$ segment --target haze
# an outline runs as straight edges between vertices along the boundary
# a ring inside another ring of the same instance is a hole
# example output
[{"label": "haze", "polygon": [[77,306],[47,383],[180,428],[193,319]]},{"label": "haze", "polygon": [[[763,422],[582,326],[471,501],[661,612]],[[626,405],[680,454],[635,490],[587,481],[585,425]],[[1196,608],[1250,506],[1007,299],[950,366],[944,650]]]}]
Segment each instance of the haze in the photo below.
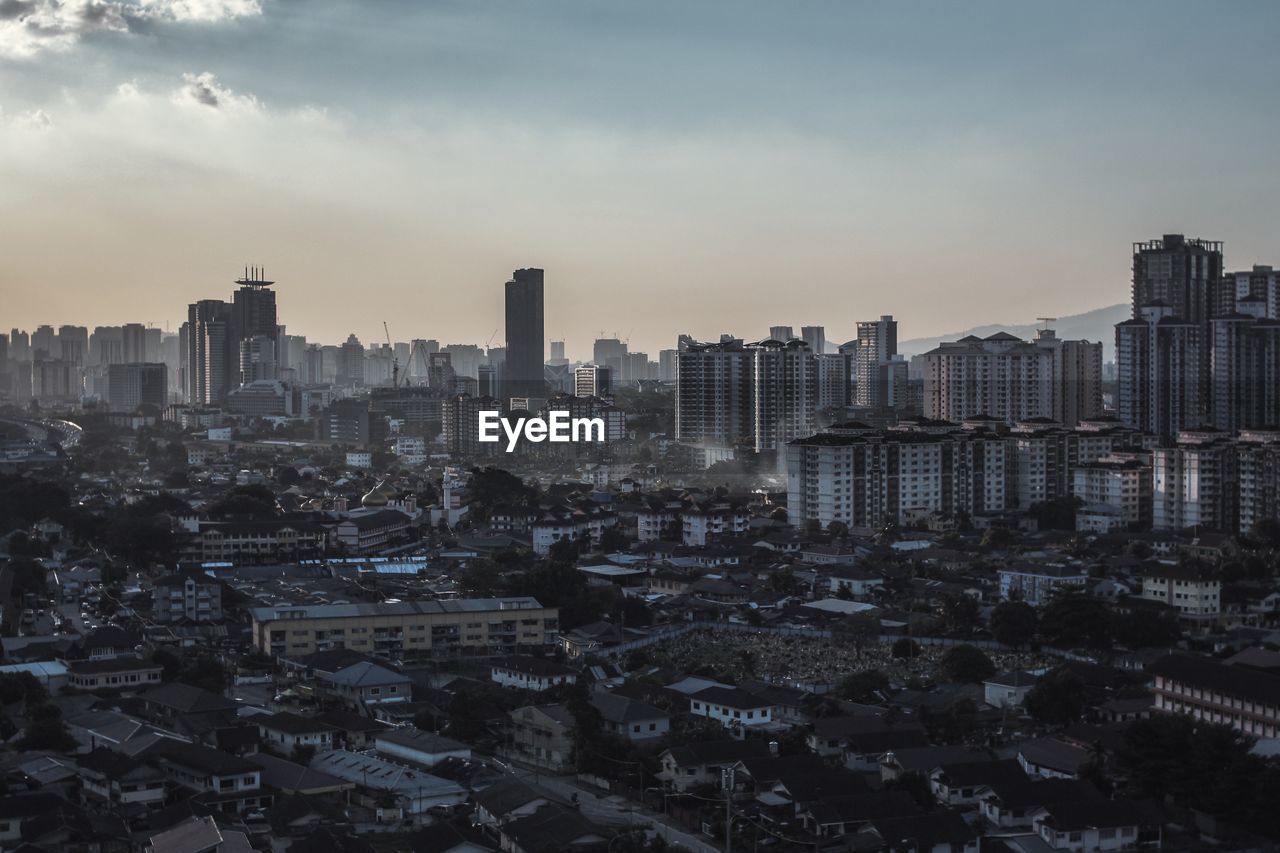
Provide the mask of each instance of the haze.
[{"label": "haze", "polygon": [[1275,3],[873,3],[307,2],[300,0],[0,1],[0,326],[152,322],[175,330],[191,300],[226,296],[244,264],[260,263],[278,284],[281,322],[313,340],[381,340],[383,319],[397,340],[430,336],[444,343],[502,340],[501,284],[515,267],[545,267],[547,332],[581,359],[600,330],[655,354],[679,334],[764,336],[770,324],[823,324],[833,342],[853,337],[855,321],[895,313],[905,339],[997,321],[1064,315],[1128,300],[1130,242],[1174,231],[1226,241],[1228,267],[1280,262],[1273,211],[1280,193]]}]

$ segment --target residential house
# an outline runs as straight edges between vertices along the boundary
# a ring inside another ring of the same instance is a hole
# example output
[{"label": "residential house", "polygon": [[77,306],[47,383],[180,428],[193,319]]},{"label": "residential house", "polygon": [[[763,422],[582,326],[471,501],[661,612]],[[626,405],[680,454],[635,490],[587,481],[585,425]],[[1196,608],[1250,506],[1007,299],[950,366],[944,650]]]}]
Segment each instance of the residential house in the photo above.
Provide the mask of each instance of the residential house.
[{"label": "residential house", "polygon": [[495,660],[491,665],[491,680],[503,686],[536,691],[543,691],[555,686],[575,683],[577,679],[576,671],[553,660],[528,656],[509,656]]},{"label": "residential house", "polygon": [[573,742],[574,717],[563,705],[552,704],[539,706],[527,706],[509,711],[510,745],[512,757],[535,766],[557,771],[569,768],[574,761]]},{"label": "residential house", "polygon": [[641,701],[624,696],[612,694],[606,690],[597,690],[590,696],[590,702],[599,712],[603,721],[605,731],[631,741],[644,741],[665,736],[670,731],[670,715],[660,709]]}]

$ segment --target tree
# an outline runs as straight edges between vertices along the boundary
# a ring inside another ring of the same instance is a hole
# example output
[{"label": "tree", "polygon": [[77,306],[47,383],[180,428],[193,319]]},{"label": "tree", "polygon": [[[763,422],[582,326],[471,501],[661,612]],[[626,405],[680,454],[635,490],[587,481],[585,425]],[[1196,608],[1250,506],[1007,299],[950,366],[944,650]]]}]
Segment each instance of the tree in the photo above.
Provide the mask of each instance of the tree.
[{"label": "tree", "polygon": [[913,658],[917,656],[919,652],[919,645],[909,638],[903,637],[894,642],[891,648],[892,656],[897,659],[904,659]]},{"label": "tree", "polygon": [[943,621],[947,631],[953,635],[970,635],[979,618],[979,610],[977,602],[971,597],[967,595],[948,595],[944,601],[943,606]]},{"label": "tree", "polygon": [[1095,650],[1105,650],[1111,647],[1111,622],[1107,606],[1102,602],[1084,593],[1072,591],[1058,594],[1047,604],[1040,618],[1040,634],[1045,643],[1062,648],[1084,647]]},{"label": "tree", "polygon": [[845,676],[836,687],[836,693],[843,699],[861,703],[877,702],[881,699],[877,694],[888,690],[890,685],[888,677],[880,671],[875,669],[868,669]]},{"label": "tree", "polygon": [[1131,649],[1168,647],[1176,644],[1182,634],[1175,617],[1148,610],[1137,610],[1126,614],[1113,614],[1112,623],[1112,631],[1117,642]]},{"label": "tree", "polygon": [[257,519],[269,519],[277,516],[278,508],[274,493],[265,486],[257,484],[253,485],[236,486],[226,492],[222,498],[210,508],[210,514],[216,517],[223,518],[235,516],[245,516]]},{"label": "tree", "polygon": [[1199,810],[1247,831],[1270,837],[1280,835],[1280,814],[1274,805],[1280,797],[1280,766],[1251,753],[1254,739],[1223,725],[1208,724],[1186,716],[1161,714],[1132,723],[1124,733],[1124,743],[1116,755],[1120,777],[1127,779],[1130,796],[1172,800],[1179,807]]},{"label": "tree", "polygon": [[1076,527],[1076,514],[1078,507],[1084,504],[1082,500],[1073,496],[1065,496],[1053,500],[1033,504],[1029,509],[1029,514],[1036,519],[1039,529],[1046,530],[1065,530],[1074,531]]},{"label": "tree", "polygon": [[885,783],[883,787],[887,790],[901,790],[909,794],[916,803],[925,811],[930,811],[936,806],[937,801],[932,791],[929,780],[923,773],[916,771],[909,771],[900,774],[895,778]]},{"label": "tree", "polygon": [[1026,645],[1031,642],[1035,635],[1038,621],[1035,609],[1030,605],[1021,601],[1003,601],[992,610],[990,625],[992,634],[997,641],[1003,645],[1018,648]]},{"label": "tree", "polygon": [[964,644],[951,647],[940,659],[940,669],[947,679],[954,682],[969,683],[980,683],[995,673],[995,666],[987,655],[975,646]]},{"label": "tree", "polygon": [[63,722],[60,709],[49,701],[29,709],[28,724],[22,737],[17,743],[18,748],[24,750],[43,750],[61,752],[68,752],[76,749],[80,745],[69,732]]},{"label": "tree", "polygon": [[625,533],[615,525],[605,528],[601,535],[600,550],[606,553],[624,551],[629,547],[630,543]]},{"label": "tree", "polygon": [[199,654],[193,658],[185,661],[178,675],[178,679],[184,683],[219,694],[225,691],[230,683],[230,677],[226,668],[219,659],[210,654]]},{"label": "tree", "polygon": [[1028,693],[1025,703],[1026,711],[1041,722],[1064,725],[1077,721],[1082,714],[1086,703],[1085,684],[1069,668],[1058,668],[1040,678]]},{"label": "tree", "polygon": [[982,540],[982,545],[990,548],[1001,549],[1009,547],[1015,543],[1016,539],[1012,531],[1005,527],[1001,526],[994,526],[987,529]]}]

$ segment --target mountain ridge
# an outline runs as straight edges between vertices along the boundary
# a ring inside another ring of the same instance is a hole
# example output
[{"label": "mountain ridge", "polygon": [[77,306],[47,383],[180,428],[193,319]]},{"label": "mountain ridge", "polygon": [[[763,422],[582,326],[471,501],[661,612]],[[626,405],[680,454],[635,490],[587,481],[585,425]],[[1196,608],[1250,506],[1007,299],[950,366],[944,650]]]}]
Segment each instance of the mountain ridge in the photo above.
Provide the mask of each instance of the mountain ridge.
[{"label": "mountain ridge", "polygon": [[[1104,346],[1104,361],[1114,361],[1114,324],[1131,318],[1131,307],[1127,304],[1116,304],[1078,314],[1058,318],[1048,325],[1054,329],[1059,339],[1101,341]],[[969,335],[986,337],[997,332],[1004,331],[1023,339],[1033,339],[1041,324],[1037,322],[1016,324],[988,324],[944,335],[916,338],[899,341],[899,352],[909,357],[927,352],[943,342],[956,340]]]}]

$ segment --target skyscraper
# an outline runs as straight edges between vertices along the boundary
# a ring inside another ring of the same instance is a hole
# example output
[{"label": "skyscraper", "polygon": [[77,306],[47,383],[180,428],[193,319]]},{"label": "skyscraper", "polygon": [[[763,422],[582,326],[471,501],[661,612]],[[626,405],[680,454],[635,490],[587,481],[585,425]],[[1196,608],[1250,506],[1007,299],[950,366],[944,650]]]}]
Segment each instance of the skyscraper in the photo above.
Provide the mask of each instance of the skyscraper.
[{"label": "skyscraper", "polygon": [[535,268],[515,270],[505,286],[506,344],[507,355],[504,376],[504,396],[541,398],[545,394],[544,371],[545,354],[544,345],[544,270]]},{"label": "skyscraper", "polygon": [[1201,426],[1205,416],[1205,363],[1207,359],[1204,325],[1190,322],[1175,315],[1169,306],[1158,303],[1143,307],[1138,317],[1116,325],[1116,350],[1118,382],[1117,410],[1119,418],[1126,426],[1167,437],[1175,436],[1182,430]]},{"label": "skyscraper", "polygon": [[1171,309],[1171,316],[1199,324],[1232,309],[1221,305],[1219,296],[1223,279],[1223,244],[1219,241],[1186,238],[1180,234],[1166,234],[1162,239],[1133,243],[1132,318],[1141,319],[1141,309],[1148,305],[1162,303]]},{"label": "skyscraper", "polygon": [[203,300],[189,305],[187,328],[187,400],[194,405],[219,405],[234,385],[238,364],[238,349],[234,341],[230,322],[231,306],[220,300]]},{"label": "skyscraper", "polygon": [[878,408],[888,405],[890,401],[880,399],[885,385],[880,379],[880,365],[890,361],[897,352],[897,324],[891,315],[883,315],[878,321],[865,321],[857,323],[857,334],[858,346],[856,356],[855,378],[857,388],[855,401],[857,405]]},{"label": "skyscraper", "polygon": [[825,337],[825,328],[822,326],[803,326],[801,329],[801,337],[809,346],[812,352],[818,355],[822,355],[825,351],[826,344]]},{"label": "skyscraper", "polygon": [[107,401],[113,411],[133,412],[143,405],[153,406],[158,410],[163,409],[167,403],[167,387],[168,369],[163,363],[125,363],[108,365]]},{"label": "skyscraper", "polygon": [[1280,425],[1280,321],[1266,318],[1267,302],[1263,295],[1238,298],[1235,313],[1215,318],[1212,322],[1209,353],[1209,421],[1219,429],[1231,433],[1244,429],[1274,428]]},{"label": "skyscraper", "polygon": [[611,369],[601,365],[584,365],[576,369],[574,373],[574,395],[581,397],[604,397],[612,394]]},{"label": "skyscraper", "polygon": [[769,339],[785,342],[790,340],[795,337],[793,327],[789,326],[779,325],[770,327],[769,335]]},{"label": "skyscraper", "polygon": [[1231,301],[1231,308],[1220,312],[1220,316],[1236,309],[1239,300],[1250,297],[1262,300],[1265,306],[1265,317],[1275,320],[1280,318],[1280,274],[1270,265],[1254,265],[1250,271],[1229,272],[1225,274],[1222,301]]}]

